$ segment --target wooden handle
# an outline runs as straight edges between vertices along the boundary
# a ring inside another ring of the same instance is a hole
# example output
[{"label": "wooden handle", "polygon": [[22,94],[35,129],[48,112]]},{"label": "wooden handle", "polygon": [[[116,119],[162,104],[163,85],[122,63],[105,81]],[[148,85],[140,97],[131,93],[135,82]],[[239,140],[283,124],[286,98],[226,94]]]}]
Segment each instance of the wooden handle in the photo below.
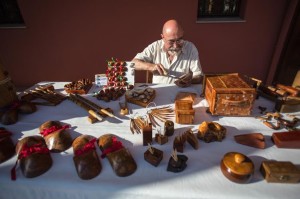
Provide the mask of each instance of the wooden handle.
[{"label": "wooden handle", "polygon": [[98,114],[94,111],[93,110],[89,110],[88,113],[99,120],[100,121],[104,120],[103,119],[103,117]]},{"label": "wooden handle", "polygon": [[110,117],[115,117],[113,114],[104,109],[101,109],[100,111]]},{"label": "wooden handle", "polygon": [[251,104],[249,102],[249,100],[241,100],[235,101],[237,100],[232,100],[222,99],[222,102],[221,103],[226,105],[241,106],[247,105]]}]

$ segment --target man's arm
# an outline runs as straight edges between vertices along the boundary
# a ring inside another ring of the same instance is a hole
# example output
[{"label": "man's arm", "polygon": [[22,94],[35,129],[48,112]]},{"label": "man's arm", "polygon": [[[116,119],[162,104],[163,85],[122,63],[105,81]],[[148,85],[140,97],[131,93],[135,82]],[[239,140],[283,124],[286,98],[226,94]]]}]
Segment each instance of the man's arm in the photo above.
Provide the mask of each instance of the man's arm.
[{"label": "man's arm", "polygon": [[132,61],[135,65],[135,69],[138,70],[145,70],[149,71],[153,73],[157,72],[161,75],[165,74],[164,73],[164,69],[163,71],[164,68],[162,64],[155,64],[143,61],[144,60],[136,59],[135,57]]}]

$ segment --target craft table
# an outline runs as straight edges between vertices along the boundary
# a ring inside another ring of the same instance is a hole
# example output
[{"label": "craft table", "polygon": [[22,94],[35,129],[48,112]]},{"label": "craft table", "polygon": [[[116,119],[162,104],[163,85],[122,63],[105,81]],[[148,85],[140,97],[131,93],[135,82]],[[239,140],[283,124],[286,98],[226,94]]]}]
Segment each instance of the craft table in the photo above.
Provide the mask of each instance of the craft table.
[{"label": "craft table", "polygon": [[[156,168],[144,160],[144,152],[149,148],[143,145],[141,134],[132,134],[129,127],[129,117],[145,115],[148,109],[132,104],[128,104],[131,111],[129,116],[123,116],[119,114],[119,102],[124,101],[124,95],[120,100],[108,102],[101,101],[92,96],[93,92],[98,90],[96,86],[92,87],[89,93],[83,96],[104,107],[113,109],[115,114],[118,118],[108,118],[103,121],[92,124],[87,121],[88,112],[68,99],[55,106],[37,106],[38,110],[30,115],[20,115],[17,124],[2,126],[14,133],[12,138],[15,143],[20,139],[27,136],[39,134],[38,127],[43,123],[49,120],[56,120],[72,126],[69,130],[73,139],[82,134],[88,134],[97,137],[109,133],[117,135],[134,158],[137,164],[137,169],[135,173],[127,177],[119,177],[115,175],[107,159],[101,159],[102,171],[98,176],[90,180],[82,180],[77,175],[73,161],[73,149],[71,148],[62,153],[51,153],[54,165],[44,174],[35,178],[25,178],[22,174],[20,168],[17,168],[17,181],[12,181],[10,177],[10,171],[15,164],[17,157],[15,156],[0,165],[0,199],[79,199],[120,198],[125,199],[146,198],[181,198],[219,198],[241,199],[246,198],[299,198],[300,192],[300,184],[290,184],[268,183],[264,180],[259,170],[262,160],[290,161],[299,167],[300,163],[300,149],[280,149],[273,144],[270,138],[273,132],[287,131],[283,129],[275,131],[265,126],[255,116],[261,115],[258,106],[267,107],[267,111],[273,111],[274,103],[261,97],[255,101],[252,115],[246,117],[212,116],[206,112],[207,106],[206,100],[200,97],[201,85],[194,85],[188,88],[180,88],[172,85],[147,85],[156,89],[156,95],[153,106],[174,106],[174,100],[177,93],[181,91],[196,92],[197,96],[194,103],[195,115],[194,124],[190,125],[175,124],[175,134],[169,138],[168,144],[160,145],[153,141],[153,146],[163,151],[163,160]],[[188,157],[187,168],[179,173],[167,172],[168,161],[171,155],[174,137],[181,134],[191,127],[196,134],[198,126],[204,121],[215,121],[227,128],[227,137],[221,142],[206,143],[199,140],[200,147],[197,151],[188,144],[185,145],[183,154]],[[250,183],[246,184],[239,184],[229,181],[222,173],[220,169],[220,162],[225,153],[232,151],[239,152],[247,155],[255,164],[255,173]],[[267,148],[263,149],[258,149],[238,144],[234,140],[234,135],[252,133],[259,132],[265,136]],[[42,82],[37,85],[52,83],[57,91],[65,94],[63,87],[67,82]],[[101,151],[97,149],[98,155],[101,156]],[[157,132],[154,128],[153,135]]]}]

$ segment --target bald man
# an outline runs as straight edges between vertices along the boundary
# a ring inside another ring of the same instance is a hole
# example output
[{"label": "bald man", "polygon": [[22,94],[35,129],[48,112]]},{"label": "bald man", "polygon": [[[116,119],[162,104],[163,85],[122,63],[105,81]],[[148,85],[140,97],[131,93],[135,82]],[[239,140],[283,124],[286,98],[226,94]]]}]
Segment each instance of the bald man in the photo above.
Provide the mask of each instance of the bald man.
[{"label": "bald man", "polygon": [[154,42],[145,48],[142,52],[137,54],[132,61],[135,63],[135,70],[145,70],[149,71],[153,73],[153,78],[152,83],[164,83],[166,84],[173,83],[181,76],[189,73],[193,73],[192,83],[201,83],[202,79],[202,71],[199,59],[198,51],[194,44],[190,42],[183,39],[184,33],[183,29],[179,23],[175,20],[168,20],[163,26],[160,40]]}]

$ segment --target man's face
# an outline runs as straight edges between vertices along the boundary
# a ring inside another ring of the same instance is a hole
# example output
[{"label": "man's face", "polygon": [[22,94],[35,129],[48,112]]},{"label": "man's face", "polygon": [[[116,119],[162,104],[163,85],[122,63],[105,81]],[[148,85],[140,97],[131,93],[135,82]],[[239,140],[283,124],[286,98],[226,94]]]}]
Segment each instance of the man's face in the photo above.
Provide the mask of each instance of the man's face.
[{"label": "man's face", "polygon": [[163,40],[164,40],[164,48],[168,53],[173,54],[179,54],[177,53],[181,52],[184,42],[183,38],[183,34],[179,34],[181,33],[177,34],[172,34],[174,35],[168,34],[163,34],[161,35]]}]

